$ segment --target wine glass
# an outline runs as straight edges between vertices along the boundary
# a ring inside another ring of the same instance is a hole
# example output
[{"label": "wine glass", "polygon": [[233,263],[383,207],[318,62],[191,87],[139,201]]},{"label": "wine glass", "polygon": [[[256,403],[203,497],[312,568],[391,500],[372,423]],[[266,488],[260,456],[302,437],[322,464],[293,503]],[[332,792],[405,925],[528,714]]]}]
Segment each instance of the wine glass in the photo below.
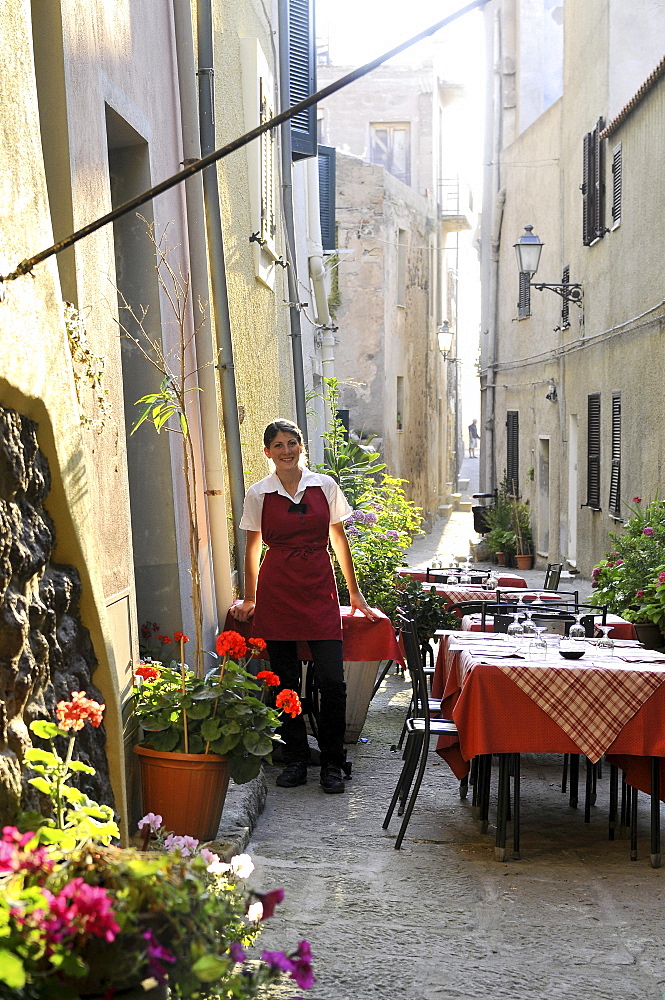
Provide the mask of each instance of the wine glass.
[{"label": "wine glass", "polygon": [[614,640],[610,637],[609,633],[612,627],[607,625],[601,625],[599,627],[602,634],[596,641],[596,647],[611,656],[614,652]]},{"label": "wine glass", "polygon": [[451,571],[447,578],[447,584],[454,585],[458,584],[458,578],[455,573]]},{"label": "wine glass", "polygon": [[533,612],[533,608],[530,603],[529,605],[525,605],[526,617],[522,624],[525,637],[533,637],[537,635],[537,627],[532,618]]},{"label": "wine glass", "polygon": [[468,585],[472,583],[472,578],[470,574],[470,568],[468,560],[462,568],[462,571],[459,579],[460,584],[464,584]]},{"label": "wine glass", "polygon": [[543,633],[546,631],[546,626],[542,625],[534,624],[536,635],[534,639],[530,642],[529,649],[529,654],[532,658],[537,659],[546,658],[547,654],[547,641]]},{"label": "wine glass", "polygon": [[521,639],[524,635],[524,628],[519,620],[520,612],[521,611],[517,610],[512,613],[513,617],[513,622],[510,623],[507,628],[507,635],[514,639]]},{"label": "wine glass", "polygon": [[494,573],[492,569],[491,569],[486,581],[484,585],[485,589],[491,591],[496,590],[498,586],[498,580]]},{"label": "wine glass", "polygon": [[575,623],[571,626],[568,634],[571,639],[584,639],[586,635],[585,627],[581,624],[582,613],[574,613]]}]

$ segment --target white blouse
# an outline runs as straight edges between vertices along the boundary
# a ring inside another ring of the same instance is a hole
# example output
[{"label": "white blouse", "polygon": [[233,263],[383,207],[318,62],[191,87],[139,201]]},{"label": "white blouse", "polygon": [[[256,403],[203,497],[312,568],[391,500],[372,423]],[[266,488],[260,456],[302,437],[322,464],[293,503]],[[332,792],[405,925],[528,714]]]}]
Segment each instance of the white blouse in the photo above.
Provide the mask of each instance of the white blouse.
[{"label": "white blouse", "polygon": [[330,507],[330,524],[335,524],[347,518],[353,511],[335,480],[329,476],[313,472],[305,467],[302,473],[297,493],[292,497],[285,489],[276,473],[271,474],[250,487],[245,497],[243,513],[239,527],[246,530],[260,531],[264,497],[266,493],[275,492],[297,503],[301,500],[307,486],[320,486]]}]

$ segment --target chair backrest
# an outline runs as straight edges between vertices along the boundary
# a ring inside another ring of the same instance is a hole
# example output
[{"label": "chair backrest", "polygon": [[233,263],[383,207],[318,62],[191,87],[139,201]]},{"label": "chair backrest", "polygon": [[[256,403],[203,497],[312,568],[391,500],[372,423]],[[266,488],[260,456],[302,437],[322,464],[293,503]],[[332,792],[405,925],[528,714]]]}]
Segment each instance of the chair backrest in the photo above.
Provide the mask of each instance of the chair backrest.
[{"label": "chair backrest", "polygon": [[543,585],[543,589],[548,590],[557,590],[559,585],[561,575],[563,567],[563,563],[551,563],[553,564],[548,564]]},{"label": "chair backrest", "polygon": [[493,602],[481,601],[463,601],[449,605],[447,611],[456,613],[460,619],[467,615],[480,613],[481,617],[481,631],[485,630],[486,617],[488,607],[493,608]]},{"label": "chair backrest", "polygon": [[425,719],[426,735],[429,731],[429,699],[426,676],[424,672],[420,647],[415,622],[408,606],[398,608],[396,614],[396,621],[400,629],[406,657],[406,661],[412,685],[413,716]]},{"label": "chair backrest", "polygon": [[[580,613],[580,623],[585,630],[585,635],[590,638],[594,635],[596,619],[600,618],[602,625],[606,623],[607,607],[595,607],[588,605],[578,605],[574,611],[572,606],[540,606],[532,612],[532,620],[537,624],[542,624],[547,628],[562,634],[566,636]],[[495,632],[506,632],[508,626],[514,619],[511,612],[517,609],[513,606],[505,605],[499,605],[498,611],[493,615],[493,628]]]}]

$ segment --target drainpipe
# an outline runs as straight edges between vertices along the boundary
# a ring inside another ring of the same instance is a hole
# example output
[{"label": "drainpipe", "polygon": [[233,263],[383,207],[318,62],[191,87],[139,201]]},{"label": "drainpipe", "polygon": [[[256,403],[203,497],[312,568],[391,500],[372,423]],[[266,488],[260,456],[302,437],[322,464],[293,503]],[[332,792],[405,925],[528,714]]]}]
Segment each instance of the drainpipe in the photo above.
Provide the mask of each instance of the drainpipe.
[{"label": "drainpipe", "polygon": [[[208,307],[202,321],[198,318],[197,303],[210,303],[205,235],[205,213],[201,178],[196,175],[184,181],[187,211],[188,243],[194,323],[200,322],[196,335],[196,352],[198,372],[198,384],[202,391],[199,398],[207,506],[216,615],[212,614],[215,631],[218,623],[222,623],[233,598],[228,548],[227,516],[216,375],[215,370],[216,351],[214,346],[210,311]],[[184,166],[199,159],[201,155],[200,147],[192,21],[190,5],[173,0],[174,25],[177,56]]]},{"label": "drainpipe", "polygon": [[[302,432],[306,451],[308,447],[307,414],[302,346],[302,338],[297,275],[297,260],[293,206],[291,124],[289,119],[280,126],[281,140],[282,202],[287,248],[286,257],[290,264],[287,273],[296,413],[296,421]],[[289,50],[288,46],[289,30],[289,19],[288,0],[279,0],[279,85],[281,110],[285,110],[289,100],[290,83]]]},{"label": "drainpipe", "polygon": [[[311,157],[307,162],[308,249],[309,273],[314,293],[316,321],[322,332],[321,355],[323,379],[334,377],[334,326],[330,315],[325,280],[325,272],[320,225],[320,211],[318,157]],[[327,394],[324,394],[324,413],[325,429],[329,430],[331,426],[331,413]]]},{"label": "drainpipe", "polygon": [[[216,163],[203,170],[203,186],[215,326],[217,357],[222,403],[223,422],[229,477],[238,584],[241,592],[244,584],[244,566],[245,536],[239,527],[244,501],[245,490],[231,330],[217,170]],[[215,150],[213,40],[211,0],[200,0],[197,4],[197,25],[200,135],[201,139],[201,155],[205,157]]]}]

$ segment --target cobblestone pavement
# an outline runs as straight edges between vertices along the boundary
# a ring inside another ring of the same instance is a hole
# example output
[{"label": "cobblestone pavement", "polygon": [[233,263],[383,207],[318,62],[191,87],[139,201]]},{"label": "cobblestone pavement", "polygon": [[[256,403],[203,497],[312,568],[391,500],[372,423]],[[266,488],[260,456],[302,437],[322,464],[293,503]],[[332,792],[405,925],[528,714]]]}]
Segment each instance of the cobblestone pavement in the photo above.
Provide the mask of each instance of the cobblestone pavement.
[{"label": "cobblestone pavement", "polygon": [[[318,786],[318,770],[310,768],[308,785],[290,790],[275,787],[276,768],[267,769],[268,800],[247,848],[258,868],[253,880],[257,888],[285,887],[287,897],[261,935],[261,948],[284,947],[306,937],[312,945],[318,982],[307,995],[312,1000],[515,1000],[661,1000],[665,986],[665,869],[650,868],[648,798],[640,795],[639,861],[630,863],[626,830],[613,842],[607,841],[608,769],[604,770],[590,824],[583,823],[583,809],[572,810],[561,790],[562,757],[526,755],[522,758],[522,860],[497,863],[493,850],[493,828],[481,835],[469,801],[459,799],[458,782],[433,752],[402,850],[394,851],[398,819],[384,832],[382,821],[400,769],[401,757],[394,749],[409,700],[410,685],[400,674],[390,674],[372,703],[360,743],[350,748],[354,772],[344,795],[326,796]],[[296,988],[275,995],[284,998],[300,993]]]}]

